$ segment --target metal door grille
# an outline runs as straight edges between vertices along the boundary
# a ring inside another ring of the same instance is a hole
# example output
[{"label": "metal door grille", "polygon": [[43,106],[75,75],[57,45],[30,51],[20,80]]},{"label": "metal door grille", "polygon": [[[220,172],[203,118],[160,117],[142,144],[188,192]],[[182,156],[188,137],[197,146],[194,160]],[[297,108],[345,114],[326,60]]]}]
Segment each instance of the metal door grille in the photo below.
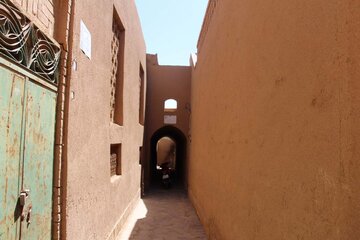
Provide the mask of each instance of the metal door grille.
[{"label": "metal door grille", "polygon": [[60,56],[60,49],[58,45],[50,39],[37,27],[13,4],[8,0],[0,0],[0,54],[13,62],[15,62],[40,77],[53,84],[57,85],[58,81],[58,68]]}]

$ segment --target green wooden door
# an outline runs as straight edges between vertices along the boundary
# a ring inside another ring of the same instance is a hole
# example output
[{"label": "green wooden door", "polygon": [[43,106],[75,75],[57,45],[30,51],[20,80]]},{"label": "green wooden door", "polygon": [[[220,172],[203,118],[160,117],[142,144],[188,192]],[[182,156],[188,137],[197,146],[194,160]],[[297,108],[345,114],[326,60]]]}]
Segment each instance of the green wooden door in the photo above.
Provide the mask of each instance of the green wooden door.
[{"label": "green wooden door", "polygon": [[[53,163],[56,96],[55,92],[43,87],[28,77],[24,77],[0,65],[0,109],[1,113],[0,126],[0,187],[3,192],[0,196],[0,202],[4,211],[0,211],[0,239],[13,240],[51,240],[52,200],[53,176]],[[25,201],[20,200],[20,192],[26,193]]]},{"label": "green wooden door", "polygon": [[22,119],[23,113],[24,91],[25,78],[6,69],[0,66],[0,239],[9,240],[18,239],[19,235],[19,229],[20,207],[18,201],[19,194],[21,186],[22,152]]},{"label": "green wooden door", "polygon": [[24,146],[25,144],[24,157],[23,188],[30,190],[29,199],[31,206],[30,218],[22,222],[21,233],[21,240],[40,240],[51,239],[52,200],[53,178],[53,162],[54,142],[56,95],[55,93],[39,86],[29,80],[26,84],[26,101],[25,105]]}]

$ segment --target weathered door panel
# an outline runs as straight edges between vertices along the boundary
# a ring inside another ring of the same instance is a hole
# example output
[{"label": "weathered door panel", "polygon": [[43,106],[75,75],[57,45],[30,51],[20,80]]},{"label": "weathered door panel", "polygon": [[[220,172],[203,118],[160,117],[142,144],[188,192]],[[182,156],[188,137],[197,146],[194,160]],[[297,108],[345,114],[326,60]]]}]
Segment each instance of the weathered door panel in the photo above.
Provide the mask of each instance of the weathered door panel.
[{"label": "weathered door panel", "polygon": [[55,131],[56,95],[61,51],[58,44],[48,37],[27,17],[14,5],[12,0],[0,0],[1,23],[0,46],[0,240],[51,240],[52,212],[53,170]]},{"label": "weathered door panel", "polygon": [[56,93],[39,86],[33,82],[27,81],[26,87],[25,123],[24,132],[25,140],[23,184],[23,189],[30,189],[29,200],[31,203],[31,210],[30,217],[22,223],[21,232],[21,240],[51,240],[52,200],[53,172],[54,141],[55,135],[55,119]]},{"label": "weathered door panel", "polygon": [[18,200],[21,184],[22,147],[22,126],[23,112],[24,88],[25,78],[12,72],[4,67],[0,66],[0,239],[13,240],[18,239],[19,235],[19,220],[21,212]]}]

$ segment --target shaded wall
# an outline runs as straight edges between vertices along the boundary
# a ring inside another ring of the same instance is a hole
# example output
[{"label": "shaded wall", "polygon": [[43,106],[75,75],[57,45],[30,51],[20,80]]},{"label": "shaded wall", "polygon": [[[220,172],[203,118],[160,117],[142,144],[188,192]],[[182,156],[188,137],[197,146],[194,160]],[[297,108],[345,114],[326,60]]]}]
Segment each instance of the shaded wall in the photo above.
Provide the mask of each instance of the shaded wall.
[{"label": "shaded wall", "polygon": [[[143,126],[139,124],[140,63],[146,72],[145,45],[134,1],[92,1],[76,1],[74,8],[71,69],[71,80],[69,89],[66,176],[67,187],[66,198],[66,227],[63,232],[66,239],[90,239],[95,240],[114,239],[125,219],[139,198],[140,194],[140,178],[139,149],[142,144],[143,136]],[[123,96],[123,126],[110,123],[110,81],[112,61],[111,51],[113,14],[115,8],[125,29],[124,77]],[[121,176],[110,176],[110,144],[121,144]],[[91,34],[91,47],[92,53],[90,60],[80,49],[80,23],[82,19]]]},{"label": "shaded wall", "polygon": [[[152,158],[151,139],[158,130],[166,126],[177,128],[173,130],[182,132],[173,134],[177,136],[182,135],[187,139],[189,129],[190,103],[191,68],[188,66],[162,66],[158,64],[157,55],[153,55],[147,54],[147,76],[148,82],[147,86],[146,109],[144,148],[144,159],[143,163],[144,173],[143,179],[147,190],[151,181],[150,170],[151,170],[150,163]],[[168,113],[164,113],[164,101],[168,99],[173,99],[177,100],[177,108],[176,112]],[[174,114],[177,116],[177,123],[172,125],[164,124],[164,115],[171,115]],[[182,157],[181,159],[177,158],[177,161],[186,161],[186,157]],[[169,132],[171,133],[172,129],[168,128],[164,133]],[[166,135],[161,135],[157,140]],[[177,145],[177,149],[182,147]]]},{"label": "shaded wall", "polygon": [[284,1],[223,0],[209,2],[213,5],[206,14],[213,17],[204,24],[199,46],[198,61],[193,73],[192,86],[191,150],[189,165],[189,193],[210,238],[224,240],[241,239],[358,239],[360,235],[360,180],[359,157],[360,125],[358,120],[360,112],[360,69],[360,28],[359,3],[355,1],[316,0],[308,2],[298,0]]}]

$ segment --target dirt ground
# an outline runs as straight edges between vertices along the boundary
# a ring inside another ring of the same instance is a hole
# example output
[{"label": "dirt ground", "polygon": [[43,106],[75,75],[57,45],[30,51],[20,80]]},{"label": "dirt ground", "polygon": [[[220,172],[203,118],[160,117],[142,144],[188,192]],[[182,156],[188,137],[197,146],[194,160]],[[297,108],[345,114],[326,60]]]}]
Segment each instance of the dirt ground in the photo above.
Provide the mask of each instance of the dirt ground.
[{"label": "dirt ground", "polygon": [[154,189],[145,198],[140,200],[133,213],[129,217],[118,237],[117,240],[125,240],[129,239],[134,240],[178,240],[207,239],[202,226],[191,204],[184,191],[180,189],[172,189],[168,190],[162,189]]}]

